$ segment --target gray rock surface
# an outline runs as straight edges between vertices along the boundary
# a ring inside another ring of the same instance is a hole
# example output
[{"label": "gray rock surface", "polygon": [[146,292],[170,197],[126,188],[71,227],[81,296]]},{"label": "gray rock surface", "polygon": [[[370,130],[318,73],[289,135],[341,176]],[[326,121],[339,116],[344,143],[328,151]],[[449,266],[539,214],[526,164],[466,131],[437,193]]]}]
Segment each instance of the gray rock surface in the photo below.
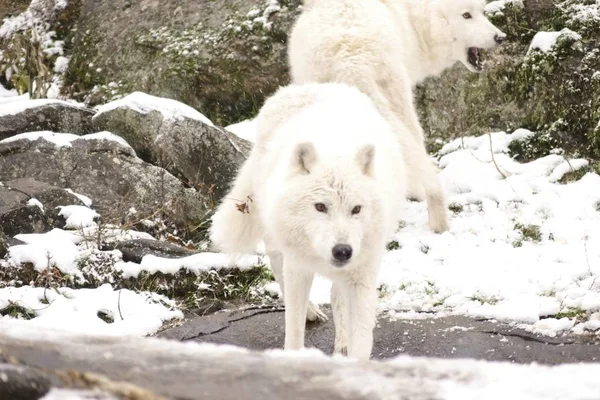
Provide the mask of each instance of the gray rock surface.
[{"label": "gray rock surface", "polygon": [[[93,111],[84,107],[72,104],[62,101],[50,101],[46,99],[29,101],[26,109],[14,114],[4,114],[0,113],[0,140],[22,133],[40,131],[66,132],[80,135],[92,132],[92,121]],[[13,107],[23,103],[19,102],[6,105]]]},{"label": "gray rock surface", "polygon": [[[84,205],[79,198],[61,188],[30,178],[21,178],[15,180],[3,182],[3,186],[0,186],[0,231],[8,237],[23,233],[42,233],[54,228],[62,228],[65,224],[64,218],[59,215],[61,206],[74,205]],[[27,204],[31,199],[35,199],[42,205],[43,209],[36,205]]]},{"label": "gray rock surface", "polygon": [[136,157],[132,148],[122,141],[114,140],[103,140],[103,136],[90,136],[72,141],[68,145],[60,146],[41,138],[34,141],[26,140],[18,140],[0,143],[0,181],[9,181],[33,176],[36,180],[62,188],[70,188],[75,192],[90,197],[94,202],[93,206],[102,216],[105,222],[119,222],[131,207],[135,207],[140,218],[146,218],[152,215],[162,216],[166,220],[183,226],[197,223],[206,213],[206,204],[202,196],[192,189],[187,189],[179,180],[163,169],[146,163]]},{"label": "gray rock surface", "polygon": [[88,388],[107,389],[126,398],[149,399],[161,398],[178,399],[255,399],[268,400],[293,399],[297,400],[388,399],[423,400],[466,398],[480,399],[493,398],[540,400],[556,397],[562,400],[593,399],[600,391],[600,365],[574,365],[555,367],[529,366],[460,360],[403,357],[387,362],[376,361],[358,362],[341,358],[329,358],[317,352],[298,354],[279,352],[262,353],[235,348],[152,339],[83,336],[46,329],[42,331],[23,322],[0,320],[0,353],[15,364],[39,371],[52,380],[54,387],[79,385]]},{"label": "gray rock surface", "polygon": [[[532,334],[505,324],[476,320],[464,317],[448,317],[417,320],[392,320],[380,318],[374,333],[374,347],[372,356],[377,359],[385,359],[400,355],[461,359],[466,358],[523,363],[535,362],[549,364],[586,361],[600,362],[600,339],[572,336],[552,338]],[[253,309],[218,313],[189,320],[182,325],[162,332],[159,336],[177,340],[192,340],[222,344],[230,344],[257,350],[282,348],[284,336],[284,311],[280,308],[270,309],[266,308],[261,310]],[[331,312],[327,309],[329,321],[322,323],[307,323],[306,347],[315,347],[327,353],[332,353],[335,332]]]},{"label": "gray rock surface", "polygon": [[106,250],[116,249],[122,252],[123,257],[123,261],[128,262],[141,263],[143,257],[150,254],[158,257],[169,258],[177,258],[189,256],[195,254],[195,252],[180,246],[167,242],[148,239],[136,239],[132,240],[120,241],[105,249]]},{"label": "gray rock surface", "polygon": [[135,150],[139,157],[146,161],[164,168],[176,176],[180,177],[188,186],[200,188],[208,197],[209,193],[216,201],[227,192],[229,184],[234,178],[240,165],[244,162],[251,148],[251,144],[227,131],[206,124],[198,120],[182,116],[176,119],[166,119],[159,111],[143,112],[127,107],[121,107],[98,113],[93,120],[96,131],[110,131],[124,138]]},{"label": "gray rock surface", "polygon": [[265,97],[289,81],[285,50],[288,33],[299,11],[300,0],[273,2],[266,0],[225,0],[206,2],[186,0],[142,1],[116,0],[109,2],[84,0],[74,40],[72,57],[66,77],[67,91],[91,104],[99,104],[110,100],[113,95],[136,91],[140,91],[181,101],[201,111],[217,124],[223,126],[238,119],[255,114]]}]

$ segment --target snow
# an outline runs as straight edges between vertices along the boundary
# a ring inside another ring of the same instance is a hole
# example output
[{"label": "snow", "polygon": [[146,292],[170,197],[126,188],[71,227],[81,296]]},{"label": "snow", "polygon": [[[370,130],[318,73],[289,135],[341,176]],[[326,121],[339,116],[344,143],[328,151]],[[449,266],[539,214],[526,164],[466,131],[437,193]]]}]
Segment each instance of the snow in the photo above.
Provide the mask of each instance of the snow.
[{"label": "snow", "polygon": [[64,190],[80,199],[84,205],[88,207],[91,207],[93,202],[92,201],[90,198],[84,195],[73,192],[71,189],[68,188]]},{"label": "snow", "polygon": [[[408,202],[404,216],[404,227],[392,237],[401,248],[386,253],[380,270],[379,283],[383,289],[378,310],[394,318],[414,317],[416,313],[427,312],[427,316],[457,314],[521,324],[534,332],[553,336],[562,331],[585,332],[600,324],[588,321],[588,327],[571,319],[545,319],[565,311],[580,309],[587,313],[600,311],[600,247],[593,244],[600,242],[600,213],[596,208],[600,201],[600,175],[589,173],[574,183],[562,184],[556,182],[567,172],[588,166],[586,160],[566,160],[563,156],[551,155],[522,165],[507,155],[511,141],[531,136],[532,132],[520,128],[512,134],[501,132],[455,140],[444,146],[439,153],[440,177],[448,195],[450,204],[463,209],[452,217],[450,231],[439,235],[428,230],[426,202]],[[318,276],[311,291],[311,301],[320,304],[329,303],[330,282]],[[523,234],[523,228],[535,225],[539,231],[539,242]],[[268,291],[276,294],[278,287],[270,284]],[[491,155],[490,146],[494,152],[494,161]]]},{"label": "snow", "polygon": [[111,394],[94,390],[62,389],[52,388],[41,398],[38,400],[118,400],[118,398]]},{"label": "snow", "polygon": [[122,138],[109,132],[104,131],[82,136],[66,133],[58,133],[47,131],[39,131],[35,132],[29,132],[16,135],[0,141],[0,143],[7,143],[22,140],[27,140],[34,141],[41,139],[54,144],[57,148],[66,147],[72,147],[73,141],[79,140],[113,141],[124,147],[131,149],[133,151],[130,145]]},{"label": "snow", "polygon": [[238,123],[227,126],[225,129],[230,132],[241,138],[254,143],[256,136],[256,129],[257,129],[255,120],[246,120]]},{"label": "snow", "polygon": [[68,107],[83,109],[86,109],[85,105],[78,103],[70,101],[69,102],[61,100],[55,99],[33,99],[35,100],[19,101],[11,101],[6,104],[4,104],[0,110],[0,116],[15,115],[24,112],[29,109],[45,106],[62,105]]},{"label": "snow", "polygon": [[32,263],[36,271],[40,272],[48,268],[55,266],[62,272],[73,276],[80,277],[81,273],[77,266],[79,252],[76,245],[81,239],[69,232],[64,231],[60,229],[55,229],[51,231],[43,234],[21,234],[14,237],[24,242],[27,244],[9,247],[9,260],[15,265],[19,265],[23,263]]},{"label": "snow", "polygon": [[494,15],[502,12],[507,4],[511,4],[516,7],[523,8],[524,6],[523,0],[495,0],[497,1],[492,1],[488,3],[485,7],[485,13]]},{"label": "snow", "polygon": [[559,38],[560,36],[570,37],[575,40],[580,40],[581,36],[577,33],[567,28],[565,28],[558,32],[549,32],[543,31],[537,32],[533,38],[528,51],[529,52],[535,49],[539,50],[545,53],[550,51],[554,46]]},{"label": "snow", "polygon": [[42,212],[42,213],[44,212],[44,208],[41,202],[38,200],[34,198],[32,198],[28,200],[27,205],[30,206],[38,207]]},{"label": "snow", "polygon": [[[25,286],[17,288],[11,287],[0,290],[0,309],[5,308],[11,302],[30,310],[34,311],[37,316],[27,322],[31,326],[41,328],[58,328],[77,333],[87,334],[119,336],[127,335],[140,336],[156,332],[166,320],[183,317],[182,313],[167,307],[159,301],[162,297],[155,294],[137,293],[126,289],[114,290],[108,283],[94,289],[76,289],[63,288],[55,289],[36,288]],[[98,316],[99,311],[109,316],[115,322],[107,323]],[[168,305],[168,299],[164,299]]]},{"label": "snow", "polygon": [[133,110],[144,114],[154,111],[160,112],[165,120],[172,121],[176,121],[187,118],[199,121],[210,126],[214,126],[210,120],[202,114],[193,108],[177,101],[170,99],[152,96],[142,92],[134,92],[123,98],[106,104],[101,106],[97,107],[97,114],[93,117],[95,118],[104,113],[119,108],[129,108]]},{"label": "snow", "polygon": [[35,140],[41,139],[54,144],[57,148],[66,147],[72,147],[72,142],[80,138],[78,135],[62,133],[56,133],[48,131],[39,131],[35,132],[29,132],[16,135],[0,141],[0,143],[7,143],[22,140],[37,141]]},{"label": "snow", "polygon": [[95,211],[85,206],[73,205],[69,205],[61,208],[59,215],[65,218],[66,222],[65,228],[70,229],[75,229],[93,226],[97,225],[94,219],[101,216]]},{"label": "snow", "polygon": [[58,56],[55,62],[54,68],[54,72],[62,74],[63,73],[67,71],[68,65],[70,61],[70,58],[62,56]]},{"label": "snow", "polygon": [[208,253],[201,253],[186,257],[175,259],[163,258],[152,255],[148,255],[144,256],[140,264],[129,262],[123,262],[115,264],[115,269],[122,271],[124,278],[137,277],[142,271],[146,271],[152,274],[158,272],[165,274],[173,274],[184,268],[190,272],[197,273],[214,269],[230,268],[234,266],[242,270],[250,269],[261,264],[261,257],[248,255],[240,256],[234,256],[217,253]]},{"label": "snow", "polygon": [[18,97],[18,95],[17,91],[13,89],[11,90],[6,89],[5,87],[0,84],[0,100],[6,99],[7,102],[10,101],[16,97]]}]

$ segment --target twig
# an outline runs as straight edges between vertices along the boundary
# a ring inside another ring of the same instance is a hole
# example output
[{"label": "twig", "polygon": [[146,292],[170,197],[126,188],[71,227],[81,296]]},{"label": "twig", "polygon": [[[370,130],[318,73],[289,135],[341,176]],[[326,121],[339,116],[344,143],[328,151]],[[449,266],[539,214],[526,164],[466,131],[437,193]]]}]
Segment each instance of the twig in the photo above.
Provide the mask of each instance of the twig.
[{"label": "twig", "polygon": [[493,145],[492,140],[491,133],[488,133],[488,135],[490,146],[490,150],[492,161],[494,165],[498,172],[502,175],[505,180],[507,177],[501,170],[496,162],[493,150]]},{"label": "twig", "polygon": [[124,320],[123,316],[122,316],[120,304],[121,294],[122,289],[120,289],[118,295],[118,309],[121,320]]},{"label": "twig", "polygon": [[[593,275],[590,264],[588,255],[587,246],[587,235],[584,240],[584,249],[586,260],[588,271],[590,275],[590,277],[593,277]],[[588,290],[592,290],[598,277],[594,277],[588,289]]]}]

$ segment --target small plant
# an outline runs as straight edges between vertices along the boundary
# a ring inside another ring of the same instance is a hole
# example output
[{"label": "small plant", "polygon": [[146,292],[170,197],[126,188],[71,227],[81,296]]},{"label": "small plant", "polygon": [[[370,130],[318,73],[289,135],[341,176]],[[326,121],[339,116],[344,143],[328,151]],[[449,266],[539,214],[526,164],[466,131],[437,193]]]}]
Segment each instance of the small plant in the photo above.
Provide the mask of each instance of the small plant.
[{"label": "small plant", "polygon": [[587,315],[586,311],[580,308],[567,308],[563,310],[562,310],[558,313],[555,316],[556,319],[566,318],[575,320],[578,322],[583,322],[587,319]]},{"label": "small plant", "polygon": [[[531,224],[527,225],[519,224],[521,223],[515,223],[514,229],[521,232],[522,240],[528,241],[539,242],[541,241],[542,237],[539,226]],[[514,247],[521,247],[519,246],[514,246],[514,242],[513,244]]]},{"label": "small plant", "polygon": [[386,249],[389,251],[397,250],[401,248],[401,247],[397,241],[392,241],[387,244]]},{"label": "small plant", "polygon": [[99,318],[108,324],[110,324],[114,323],[114,318],[112,314],[112,312],[105,310],[101,310],[97,312],[98,319]]},{"label": "small plant", "polygon": [[455,203],[450,203],[448,207],[450,211],[451,211],[454,213],[459,213],[463,211],[464,209],[463,205],[453,202]]},{"label": "small plant", "polygon": [[492,296],[485,296],[480,294],[476,294],[468,298],[471,300],[480,302],[481,304],[485,304],[496,305],[499,301],[498,297]]},{"label": "small plant", "polygon": [[4,308],[0,310],[0,315],[4,316],[8,316],[13,318],[29,320],[36,317],[36,313],[31,309],[20,305],[15,302],[9,300],[8,305]]}]

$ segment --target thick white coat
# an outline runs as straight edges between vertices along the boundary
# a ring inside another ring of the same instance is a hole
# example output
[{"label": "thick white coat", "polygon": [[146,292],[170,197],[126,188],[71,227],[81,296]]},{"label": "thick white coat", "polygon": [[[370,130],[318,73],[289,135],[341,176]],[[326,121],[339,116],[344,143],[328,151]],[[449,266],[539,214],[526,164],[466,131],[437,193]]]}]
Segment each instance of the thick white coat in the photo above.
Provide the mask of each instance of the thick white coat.
[{"label": "thick white coat", "polygon": [[[418,199],[427,198],[430,227],[436,232],[446,231],[449,227],[445,196],[434,167],[425,150],[423,131],[414,107],[412,90],[417,83],[429,76],[435,75],[459,61],[474,71],[475,67],[468,62],[468,47],[490,48],[505,37],[483,14],[484,0],[309,0],[291,33],[289,44],[289,58],[293,83],[324,82],[340,82],[356,87],[371,98],[396,131],[404,153],[409,175],[408,195]],[[466,20],[466,12],[472,17]]]},{"label": "thick white coat", "polygon": [[[375,320],[377,274],[386,243],[397,227],[406,193],[406,175],[401,148],[391,127],[379,113],[371,100],[356,89],[341,84],[309,84],[282,88],[265,103],[257,119],[258,131],[255,147],[240,172],[231,190],[213,217],[211,239],[216,246],[227,252],[252,252],[261,240],[265,241],[275,276],[282,288],[286,309],[286,349],[297,349],[304,345],[304,329],[310,288],[315,272],[333,280],[332,302],[336,331],[336,351],[360,358],[368,358],[372,347],[372,332]],[[354,250],[351,259],[341,267],[332,255],[332,248],[338,244],[347,244]],[[315,206],[318,202],[326,205],[326,212],[319,212]],[[319,314],[318,308],[312,306],[307,312]]]}]

